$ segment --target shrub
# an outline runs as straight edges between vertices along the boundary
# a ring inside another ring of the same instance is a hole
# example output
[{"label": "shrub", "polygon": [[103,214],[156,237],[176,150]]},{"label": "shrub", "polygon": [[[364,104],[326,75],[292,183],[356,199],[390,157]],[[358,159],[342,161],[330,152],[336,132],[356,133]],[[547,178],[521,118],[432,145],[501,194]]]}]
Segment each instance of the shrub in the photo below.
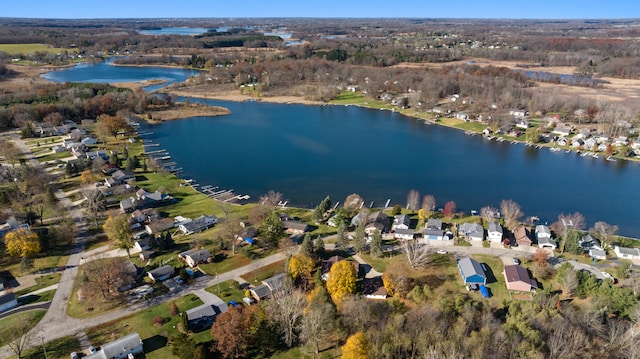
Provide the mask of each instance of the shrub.
[{"label": "shrub", "polygon": [[158,327],[162,325],[164,321],[163,317],[161,316],[157,316],[152,319],[152,323],[153,325]]}]

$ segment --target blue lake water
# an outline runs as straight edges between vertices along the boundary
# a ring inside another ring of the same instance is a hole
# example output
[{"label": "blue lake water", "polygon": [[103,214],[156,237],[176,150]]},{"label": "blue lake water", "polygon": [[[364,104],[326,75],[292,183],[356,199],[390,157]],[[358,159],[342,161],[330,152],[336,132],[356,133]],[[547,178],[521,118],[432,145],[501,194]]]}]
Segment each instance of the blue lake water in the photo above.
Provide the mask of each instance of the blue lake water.
[{"label": "blue lake water", "polygon": [[194,70],[177,68],[155,67],[117,66],[112,64],[112,59],[107,61],[93,64],[83,63],[67,68],[46,73],[41,76],[45,79],[56,82],[114,83],[119,82],[135,82],[149,80],[160,80],[165,81],[161,84],[145,86],[145,90],[152,91],[177,82],[183,82],[188,78],[199,73]]},{"label": "blue lake water", "polygon": [[526,216],[537,215],[543,221],[554,222],[559,214],[578,211],[584,214],[589,224],[600,220],[619,225],[622,234],[638,236],[640,231],[636,223],[640,193],[636,189],[640,166],[626,161],[613,162],[507,143],[490,142],[480,137],[470,137],[457,130],[431,125],[392,112],[363,109],[359,107],[286,105],[249,102],[242,103],[200,100],[205,103],[229,108],[233,112],[230,116],[197,118],[168,122],[154,127],[152,140],[171,153],[172,157],[185,171],[183,176],[195,179],[200,183],[235,189],[238,194],[250,194],[254,199],[272,189],[283,193],[292,205],[311,207],[327,195],[342,202],[349,193],[360,193],[368,205],[373,201],[380,207],[388,200],[404,205],[408,191],[415,188],[423,194],[434,194],[440,207],[447,201],[454,200],[460,210],[469,211],[487,205],[498,207],[501,199],[512,199],[520,203]]},{"label": "blue lake water", "polygon": [[[404,205],[408,191],[415,188],[422,194],[434,194],[440,208],[448,200],[456,201],[459,210],[468,211],[490,205],[497,207],[502,199],[512,199],[519,203],[526,216],[536,215],[543,221],[554,222],[560,213],[582,212],[590,227],[597,220],[619,225],[621,234],[640,238],[640,226],[637,222],[640,193],[637,189],[640,165],[620,160],[613,162],[516,144],[491,142],[479,137],[466,136],[461,131],[432,125],[391,112],[364,109],[353,106],[312,106],[191,99],[209,104],[227,107],[233,112],[228,116],[191,118],[152,126],[153,135],[148,137],[170,152],[173,160],[184,169],[184,177],[192,178],[203,185],[209,184],[251,195],[254,200],[271,189],[282,192],[292,205],[311,207],[328,195],[335,201],[342,201],[350,193],[360,193],[368,204],[373,201],[380,207],[388,200]],[[56,81],[110,82],[129,81],[172,76],[178,70],[165,68],[122,67],[99,64],[80,66],[47,74],[46,78]],[[119,71],[134,71],[125,77]],[[155,73],[150,78],[145,71]]]}]

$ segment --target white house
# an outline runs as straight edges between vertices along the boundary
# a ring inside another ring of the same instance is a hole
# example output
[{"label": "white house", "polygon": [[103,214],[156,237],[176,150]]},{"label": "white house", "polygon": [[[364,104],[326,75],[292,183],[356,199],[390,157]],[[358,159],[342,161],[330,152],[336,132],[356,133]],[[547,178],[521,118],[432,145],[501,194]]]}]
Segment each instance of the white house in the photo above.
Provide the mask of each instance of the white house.
[{"label": "white house", "polygon": [[603,250],[596,248],[591,248],[588,253],[590,257],[601,260],[606,260],[606,252]]},{"label": "white house", "polygon": [[203,231],[216,224],[217,222],[217,218],[215,215],[207,216],[203,215],[194,220],[182,223],[178,227],[179,230],[186,235],[187,235]]},{"label": "white house", "polygon": [[394,238],[396,239],[409,240],[413,240],[414,238],[414,231],[411,229],[397,229],[394,233]]},{"label": "white house", "polygon": [[640,249],[638,248],[631,248],[615,246],[614,251],[619,258],[631,259],[634,260],[640,260]]},{"label": "white house", "polygon": [[502,242],[503,234],[503,230],[500,224],[496,222],[490,222],[488,225],[488,230],[487,232],[488,236],[488,240],[492,242],[500,243]]},{"label": "white house", "polygon": [[206,263],[210,261],[212,257],[209,251],[205,249],[198,250],[191,250],[178,254],[179,258],[183,260],[187,265],[192,268],[196,267],[199,263]]},{"label": "white house", "polygon": [[424,230],[423,235],[423,240],[419,241],[421,243],[425,243],[429,240],[448,240],[449,238],[445,236],[445,234],[444,230],[434,229],[428,229],[428,228]]},{"label": "white house", "polygon": [[138,333],[133,333],[102,345],[101,349],[98,351],[85,357],[85,359],[119,359],[134,358],[136,355],[144,352],[143,343]]},{"label": "white house", "polygon": [[166,280],[174,274],[174,270],[172,266],[168,265],[164,265],[164,266],[159,267],[150,271],[148,271],[148,277],[154,282],[160,282]]},{"label": "white house", "polygon": [[401,215],[397,215],[394,217],[394,221],[392,225],[392,230],[396,230],[401,229],[405,230],[409,229],[410,221],[410,219],[409,215],[403,214]]}]

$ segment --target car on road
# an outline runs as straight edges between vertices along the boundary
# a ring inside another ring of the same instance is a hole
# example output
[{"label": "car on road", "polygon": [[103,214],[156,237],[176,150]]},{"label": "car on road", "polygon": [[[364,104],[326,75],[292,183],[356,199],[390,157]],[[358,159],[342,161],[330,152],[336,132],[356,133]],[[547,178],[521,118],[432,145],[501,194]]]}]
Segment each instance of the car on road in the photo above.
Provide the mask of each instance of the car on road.
[{"label": "car on road", "polygon": [[70,353],[70,358],[73,359],[79,359],[79,357],[77,353],[78,352],[74,352]]},{"label": "car on road", "polygon": [[94,346],[90,345],[88,349],[90,353],[95,353],[97,350]]},{"label": "car on road", "polygon": [[513,264],[515,265],[519,265],[520,263],[519,259],[517,258],[513,258]]},{"label": "car on road", "polygon": [[180,277],[175,277],[173,278],[174,280],[177,284],[182,284],[180,285],[184,284],[184,282],[182,278]]},{"label": "car on road", "polygon": [[438,254],[447,254],[448,252],[447,250],[441,249],[436,252]]}]

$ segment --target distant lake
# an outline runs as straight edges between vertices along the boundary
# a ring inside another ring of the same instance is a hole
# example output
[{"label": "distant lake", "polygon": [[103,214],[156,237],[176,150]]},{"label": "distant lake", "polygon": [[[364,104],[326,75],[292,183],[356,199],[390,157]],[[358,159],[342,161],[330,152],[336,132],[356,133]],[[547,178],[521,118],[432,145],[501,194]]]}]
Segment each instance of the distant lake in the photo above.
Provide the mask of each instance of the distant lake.
[{"label": "distant lake", "polygon": [[363,196],[367,205],[383,206],[387,199],[405,206],[407,193],[412,189],[436,196],[439,208],[451,199],[465,212],[488,205],[498,207],[501,199],[512,199],[519,203],[526,216],[537,215],[542,223],[555,221],[560,213],[582,212],[591,227],[596,220],[619,225],[622,235],[640,236],[637,220],[640,193],[637,189],[640,166],[626,161],[612,162],[542,149],[516,144],[487,141],[479,136],[471,137],[458,130],[432,125],[391,112],[365,109],[356,107],[287,105],[250,102],[243,103],[190,99],[196,101],[229,108],[233,114],[228,116],[196,118],[167,122],[153,127],[154,134],[148,138],[161,145],[184,170],[184,177],[194,179],[202,185],[213,185],[251,195],[254,200],[269,190],[281,191],[292,206],[312,207],[329,194],[334,201],[343,201],[347,195],[354,192]]},{"label": "distant lake", "polygon": [[112,83],[123,82],[136,82],[148,80],[160,80],[165,81],[161,84],[145,86],[145,90],[152,91],[177,82],[182,82],[190,77],[199,74],[194,70],[177,68],[155,67],[122,66],[112,65],[112,59],[107,61],[93,64],[83,63],[67,68],[46,73],[41,76],[45,79],[56,82]]},{"label": "distant lake", "polygon": [[191,36],[203,34],[209,30],[206,28],[178,27],[167,27],[169,28],[164,28],[148,30],[138,30],[139,33],[145,35],[187,35]]}]

